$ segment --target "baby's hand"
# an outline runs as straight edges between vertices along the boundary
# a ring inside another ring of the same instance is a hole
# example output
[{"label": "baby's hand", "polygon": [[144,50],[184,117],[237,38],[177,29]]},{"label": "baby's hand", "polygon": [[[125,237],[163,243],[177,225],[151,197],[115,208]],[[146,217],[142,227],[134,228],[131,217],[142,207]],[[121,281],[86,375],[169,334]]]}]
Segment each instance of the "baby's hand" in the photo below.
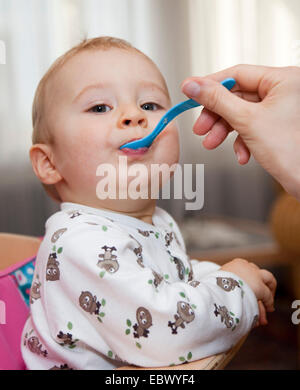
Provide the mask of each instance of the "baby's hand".
[{"label": "baby's hand", "polygon": [[266,311],[270,312],[274,311],[274,297],[276,289],[277,283],[272,273],[264,269],[260,269],[258,266],[253,263],[251,263],[244,259],[237,258],[225,264],[221,268],[222,270],[234,273],[242,278],[250,287],[253,291],[258,301],[260,320],[260,324],[267,324]]}]

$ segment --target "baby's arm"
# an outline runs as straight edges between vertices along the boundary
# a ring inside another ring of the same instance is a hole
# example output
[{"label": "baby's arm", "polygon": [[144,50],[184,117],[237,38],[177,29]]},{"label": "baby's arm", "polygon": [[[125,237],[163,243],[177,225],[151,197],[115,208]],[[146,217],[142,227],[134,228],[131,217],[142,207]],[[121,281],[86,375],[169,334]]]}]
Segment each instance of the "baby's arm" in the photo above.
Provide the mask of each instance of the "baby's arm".
[{"label": "baby's arm", "polygon": [[255,295],[258,301],[260,316],[259,314],[260,325],[267,325],[266,311],[270,312],[274,311],[274,299],[277,283],[275,278],[272,273],[265,269],[261,269],[255,264],[244,259],[237,258],[223,265],[220,269],[227,271],[232,272],[244,279],[248,284],[251,288]]},{"label": "baby's arm", "polygon": [[223,270],[231,272],[235,274],[237,278],[243,279],[250,287],[254,293],[258,301],[259,309],[259,319],[261,325],[267,325],[266,311],[274,311],[274,299],[277,283],[272,273],[265,269],[261,269],[255,264],[244,259],[236,258],[221,266],[209,261],[190,260],[193,267],[193,278],[200,280],[206,275],[216,270]]},{"label": "baby's arm", "polygon": [[[47,310],[52,337],[56,337],[59,332],[72,333],[72,337],[77,340],[76,347],[94,350],[106,356],[144,367],[180,364],[185,360],[195,360],[228,350],[251,329],[258,314],[258,308],[255,296],[247,284],[228,271],[217,270],[202,278],[198,285],[181,282],[169,283],[163,279],[155,286],[155,276],[152,269],[141,266],[134,251],[136,244],[128,235],[110,225],[104,233],[100,226],[94,226],[83,222],[71,228],[63,234],[58,245],[63,248],[58,258],[60,266],[60,279],[54,282],[48,281],[46,294]],[[68,323],[72,323],[72,331],[68,331],[66,327]]]}]

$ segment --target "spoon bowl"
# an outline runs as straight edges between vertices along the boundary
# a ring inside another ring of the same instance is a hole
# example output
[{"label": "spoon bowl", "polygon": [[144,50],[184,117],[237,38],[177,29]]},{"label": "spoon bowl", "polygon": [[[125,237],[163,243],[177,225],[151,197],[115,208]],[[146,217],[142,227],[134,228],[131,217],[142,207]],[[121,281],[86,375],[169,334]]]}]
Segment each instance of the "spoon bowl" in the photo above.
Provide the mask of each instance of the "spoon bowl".
[{"label": "spoon bowl", "polygon": [[[150,147],[154,140],[167,125],[177,116],[189,109],[201,106],[201,104],[192,99],[187,100],[182,102],[176,105],[166,112],[166,113],[160,120],[157,125],[151,133],[144,137],[140,139],[129,142],[121,146],[119,149],[129,148],[134,150],[144,147]],[[236,83],[233,78],[227,78],[220,83],[230,91]]]}]

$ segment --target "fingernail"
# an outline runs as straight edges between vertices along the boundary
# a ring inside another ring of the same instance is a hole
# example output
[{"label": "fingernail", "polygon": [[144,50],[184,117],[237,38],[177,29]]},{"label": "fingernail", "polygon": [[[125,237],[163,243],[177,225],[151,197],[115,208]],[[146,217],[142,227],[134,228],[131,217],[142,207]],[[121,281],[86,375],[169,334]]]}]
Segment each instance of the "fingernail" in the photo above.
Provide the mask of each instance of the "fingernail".
[{"label": "fingernail", "polygon": [[183,92],[187,95],[191,97],[195,97],[199,95],[201,89],[198,83],[194,82],[195,81],[192,81],[185,83],[182,89]]},{"label": "fingernail", "polygon": [[240,152],[238,150],[237,153],[236,152],[238,162],[241,163],[241,157],[242,157]]}]

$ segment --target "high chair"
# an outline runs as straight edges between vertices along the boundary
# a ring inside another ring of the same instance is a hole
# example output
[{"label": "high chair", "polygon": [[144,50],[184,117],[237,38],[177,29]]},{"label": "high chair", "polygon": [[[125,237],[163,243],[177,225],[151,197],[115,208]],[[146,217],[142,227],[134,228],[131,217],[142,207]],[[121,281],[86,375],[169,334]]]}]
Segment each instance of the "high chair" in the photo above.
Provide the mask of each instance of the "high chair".
[{"label": "high chair", "polygon": [[[28,297],[32,280],[35,258],[37,252],[41,241],[40,238],[21,235],[0,233],[0,247],[1,251],[0,256],[0,370],[21,370],[26,369],[20,350],[21,339],[21,335],[24,324],[29,314],[29,306]],[[245,336],[229,351],[199,360],[170,367],[141,368],[143,367],[129,366],[119,367],[118,370],[164,370],[216,370],[223,369],[229,362],[237,352],[245,340],[247,336]]]}]

